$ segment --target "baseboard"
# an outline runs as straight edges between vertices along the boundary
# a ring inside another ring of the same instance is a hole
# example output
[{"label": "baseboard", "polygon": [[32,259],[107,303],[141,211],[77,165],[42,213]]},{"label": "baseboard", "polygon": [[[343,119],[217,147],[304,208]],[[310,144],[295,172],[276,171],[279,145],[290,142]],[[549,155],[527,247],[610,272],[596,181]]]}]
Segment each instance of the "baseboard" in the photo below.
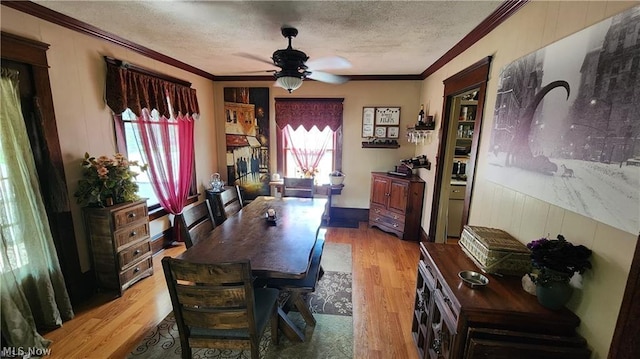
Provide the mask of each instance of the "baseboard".
[{"label": "baseboard", "polygon": [[157,234],[152,237],[150,242],[151,244],[152,253],[155,254],[164,249],[170,247],[173,242],[173,228],[169,227],[162,232]]},{"label": "baseboard", "polygon": [[331,207],[331,219],[342,220],[348,220],[361,222],[364,221],[364,222],[368,221],[369,209],[335,207]]}]

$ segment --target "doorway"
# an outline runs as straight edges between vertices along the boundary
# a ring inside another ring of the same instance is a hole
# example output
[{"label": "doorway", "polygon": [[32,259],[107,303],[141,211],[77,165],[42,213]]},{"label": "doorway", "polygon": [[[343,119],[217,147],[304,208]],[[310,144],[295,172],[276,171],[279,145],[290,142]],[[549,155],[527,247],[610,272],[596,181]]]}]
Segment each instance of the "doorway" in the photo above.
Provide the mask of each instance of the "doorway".
[{"label": "doorway", "polygon": [[469,208],[471,204],[475,174],[475,170],[479,141],[481,134],[484,101],[491,57],[487,57],[444,81],[445,88],[444,93],[445,101],[443,111],[443,122],[441,128],[442,134],[437,156],[438,167],[436,165],[434,200],[430,219],[429,236],[430,241],[442,243],[446,242],[448,236],[455,238],[459,236],[464,225],[468,223]]}]

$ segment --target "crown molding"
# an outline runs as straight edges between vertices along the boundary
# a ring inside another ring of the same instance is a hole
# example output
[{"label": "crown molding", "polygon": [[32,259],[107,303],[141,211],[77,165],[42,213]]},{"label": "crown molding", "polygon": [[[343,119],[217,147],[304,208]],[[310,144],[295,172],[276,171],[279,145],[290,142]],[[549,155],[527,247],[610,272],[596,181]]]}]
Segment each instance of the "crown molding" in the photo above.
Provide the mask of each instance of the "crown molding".
[{"label": "crown molding", "polygon": [[425,79],[473,45],[515,13],[521,8],[529,2],[529,0],[507,0],[468,34],[441,57],[431,65],[421,74],[421,78]]},{"label": "crown molding", "polygon": [[[101,30],[96,27],[29,1],[2,1],[1,4],[44,20],[87,35],[121,46],[150,58],[203,77],[217,81],[274,81],[273,76],[216,76],[205,71],[130,41],[111,33]],[[494,29],[529,2],[529,0],[507,0],[468,34],[441,57],[420,74],[410,75],[355,75],[347,76],[353,81],[404,81],[423,80],[441,68],[447,63],[466,50]]]},{"label": "crown molding", "polygon": [[143,55],[150,58],[203,77],[214,80],[214,75],[202,70],[155,51],[93,26],[30,1],[2,1],[1,4],[41,19],[61,26],[120,46]]}]

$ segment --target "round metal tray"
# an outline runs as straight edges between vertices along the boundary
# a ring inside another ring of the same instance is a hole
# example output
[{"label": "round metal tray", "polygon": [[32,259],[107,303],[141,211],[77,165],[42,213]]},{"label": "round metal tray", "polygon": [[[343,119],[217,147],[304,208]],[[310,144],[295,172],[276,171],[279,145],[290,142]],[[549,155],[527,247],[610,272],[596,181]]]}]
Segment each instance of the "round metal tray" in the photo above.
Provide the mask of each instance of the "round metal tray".
[{"label": "round metal tray", "polygon": [[458,273],[458,275],[466,285],[472,288],[481,288],[485,286],[489,283],[489,279],[485,276],[477,272],[468,270],[466,271],[462,271]]}]

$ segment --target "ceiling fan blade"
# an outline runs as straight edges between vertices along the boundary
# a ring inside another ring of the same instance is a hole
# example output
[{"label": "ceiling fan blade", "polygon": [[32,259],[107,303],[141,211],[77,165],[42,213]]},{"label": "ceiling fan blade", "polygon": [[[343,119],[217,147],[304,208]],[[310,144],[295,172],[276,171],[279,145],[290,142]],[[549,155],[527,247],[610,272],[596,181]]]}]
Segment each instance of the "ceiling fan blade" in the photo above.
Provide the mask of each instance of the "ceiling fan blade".
[{"label": "ceiling fan blade", "polygon": [[274,70],[259,70],[245,71],[233,72],[233,74],[253,74],[270,73],[274,73],[278,70],[272,69]]},{"label": "ceiling fan blade", "polygon": [[328,83],[337,84],[341,84],[346,82],[350,79],[348,77],[332,74],[320,71],[314,71],[305,77],[315,80]]},{"label": "ceiling fan blade", "polygon": [[258,61],[269,64],[270,65],[275,66],[273,62],[269,59],[266,59],[262,57],[247,53],[238,53],[234,54],[234,55]]},{"label": "ceiling fan blade", "polygon": [[332,56],[328,57],[324,57],[316,59],[311,59],[306,62],[306,66],[311,70],[337,69],[344,69],[352,67],[351,63],[346,59],[342,57],[338,56]]}]

